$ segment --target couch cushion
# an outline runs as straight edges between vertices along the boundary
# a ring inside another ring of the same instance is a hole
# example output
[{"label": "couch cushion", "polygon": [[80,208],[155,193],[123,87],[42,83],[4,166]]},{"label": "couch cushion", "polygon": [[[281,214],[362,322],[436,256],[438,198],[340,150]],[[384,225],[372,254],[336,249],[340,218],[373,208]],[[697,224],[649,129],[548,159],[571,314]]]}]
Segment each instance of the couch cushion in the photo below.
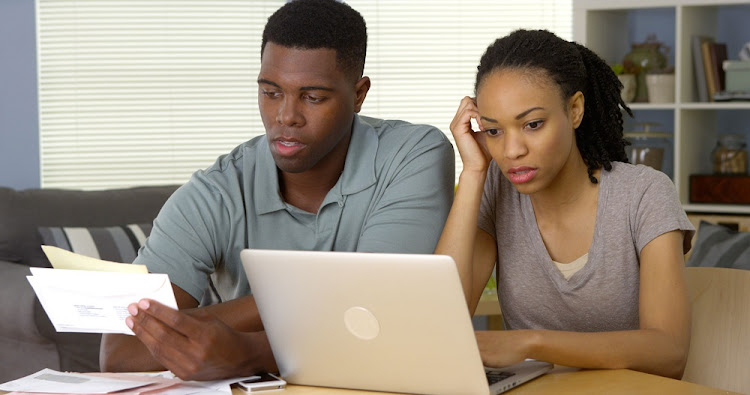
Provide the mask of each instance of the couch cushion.
[{"label": "couch cushion", "polygon": [[0,187],[0,259],[32,266],[49,267],[49,263],[40,247],[42,241],[38,231],[39,227],[106,227],[137,223],[151,223],[164,203],[178,186],[143,187],[98,191],[88,191],[53,189],[33,189],[17,191]]},{"label": "couch cushion", "polygon": [[740,232],[734,231],[725,226],[713,224],[705,221],[700,221],[699,228],[692,254],[685,265],[689,266],[712,267],[721,267],[750,270],[750,232]]},{"label": "couch cushion", "polygon": [[151,231],[152,225],[148,224],[135,224],[119,226],[86,228],[76,227],[40,227],[39,231],[43,244],[54,246],[79,254],[99,259],[116,262],[130,263],[136,258],[138,250],[145,242]]}]

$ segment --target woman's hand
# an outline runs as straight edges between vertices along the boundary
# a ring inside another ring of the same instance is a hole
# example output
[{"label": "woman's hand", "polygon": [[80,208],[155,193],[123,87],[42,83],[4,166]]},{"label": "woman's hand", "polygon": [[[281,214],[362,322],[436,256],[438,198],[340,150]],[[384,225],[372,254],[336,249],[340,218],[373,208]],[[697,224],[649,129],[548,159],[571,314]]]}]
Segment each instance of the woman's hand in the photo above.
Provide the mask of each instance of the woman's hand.
[{"label": "woman's hand", "polygon": [[[456,114],[450,125],[450,128],[456,142],[463,164],[463,170],[483,172],[488,168],[491,157],[486,147],[485,136],[476,104],[475,99],[467,96],[462,99]],[[476,120],[481,132],[472,130],[471,123],[472,117]]]},{"label": "woman's hand", "polygon": [[533,331],[525,330],[502,330],[498,331],[476,331],[475,333],[483,365],[489,367],[503,367],[512,365],[523,361],[529,357],[529,352]]}]

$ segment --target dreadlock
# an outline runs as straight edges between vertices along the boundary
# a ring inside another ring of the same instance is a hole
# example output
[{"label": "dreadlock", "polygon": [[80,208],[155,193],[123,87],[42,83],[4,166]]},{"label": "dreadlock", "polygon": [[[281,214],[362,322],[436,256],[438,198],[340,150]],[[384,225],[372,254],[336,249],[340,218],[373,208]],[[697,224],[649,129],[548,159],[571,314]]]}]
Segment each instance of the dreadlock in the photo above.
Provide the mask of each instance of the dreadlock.
[{"label": "dreadlock", "polygon": [[512,69],[530,71],[538,70],[543,72],[559,86],[562,98],[565,102],[579,90],[584,96],[584,115],[581,123],[575,132],[577,146],[588,169],[588,177],[592,183],[599,183],[592,173],[601,167],[610,172],[612,161],[628,162],[625,146],[629,144],[623,137],[623,121],[622,108],[632,117],[632,112],[622,99],[620,93],[623,86],[606,62],[592,51],[582,45],[564,40],[545,30],[517,30],[509,35],[499,39],[490,45],[480,60],[475,86],[475,94],[484,79],[489,73],[502,69]]}]

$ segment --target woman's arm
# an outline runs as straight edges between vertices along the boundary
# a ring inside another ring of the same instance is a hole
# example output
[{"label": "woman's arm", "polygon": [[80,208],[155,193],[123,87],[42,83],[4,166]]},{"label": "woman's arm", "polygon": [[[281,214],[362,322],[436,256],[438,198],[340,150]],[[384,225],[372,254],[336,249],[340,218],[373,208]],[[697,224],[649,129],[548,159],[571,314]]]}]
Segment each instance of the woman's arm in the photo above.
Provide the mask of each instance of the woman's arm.
[{"label": "woman's arm", "polygon": [[496,250],[494,238],[477,227],[477,222],[484,184],[490,159],[486,149],[482,147],[483,133],[476,133],[471,129],[470,118],[480,119],[474,99],[466,96],[461,102],[450,127],[463,162],[463,170],[460,176],[455,197],[444,228],[434,253],[451,256],[456,263],[464,292],[470,312],[474,311],[487,281],[495,264]]},{"label": "woman's arm", "polygon": [[640,274],[640,295],[639,310],[640,326],[639,330],[590,333],[536,330],[499,331],[495,332],[478,332],[477,337],[483,360],[487,366],[506,366],[530,357],[563,365],[585,368],[625,368],[680,379],[684,371],[690,342],[690,310],[686,286],[682,251],[683,233],[679,231],[672,231],[659,236],[646,245],[641,251]]}]

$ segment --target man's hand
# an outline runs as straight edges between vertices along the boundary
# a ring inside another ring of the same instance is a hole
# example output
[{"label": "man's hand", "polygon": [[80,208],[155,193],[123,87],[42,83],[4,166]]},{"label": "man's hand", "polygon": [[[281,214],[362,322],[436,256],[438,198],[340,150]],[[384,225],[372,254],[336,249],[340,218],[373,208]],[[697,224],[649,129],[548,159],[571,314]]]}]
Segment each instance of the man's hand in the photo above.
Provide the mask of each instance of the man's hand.
[{"label": "man's hand", "polygon": [[136,304],[132,304],[128,307],[131,317],[126,318],[126,323],[159,363],[183,380],[210,380],[238,376],[249,375],[261,370],[275,371],[276,367],[270,347],[264,332],[240,332],[233,329],[217,318],[198,309],[190,313],[175,310],[151,300],[143,299]]}]

